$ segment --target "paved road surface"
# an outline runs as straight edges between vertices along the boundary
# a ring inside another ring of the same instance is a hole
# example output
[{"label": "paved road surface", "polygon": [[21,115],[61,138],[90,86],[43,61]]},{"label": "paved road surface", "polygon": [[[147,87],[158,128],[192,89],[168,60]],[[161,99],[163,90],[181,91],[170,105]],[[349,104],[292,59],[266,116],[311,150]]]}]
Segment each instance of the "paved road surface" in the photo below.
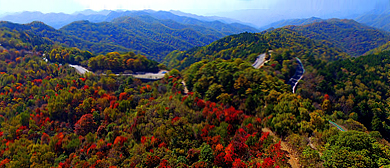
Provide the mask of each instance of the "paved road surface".
[{"label": "paved road surface", "polygon": [[[134,77],[134,78],[143,79],[149,79],[154,80],[154,79],[158,80],[163,78],[168,71],[166,70],[162,70],[157,73],[153,73],[137,74],[114,74],[118,76],[121,75],[126,76],[130,76],[130,75]],[[81,74],[85,74],[87,72],[92,72],[87,69],[79,65],[73,65],[69,64],[69,66],[75,68],[78,73]]]},{"label": "paved road surface", "polygon": [[85,74],[87,72],[91,72],[89,70],[81,66],[77,65],[73,65],[69,64],[69,66],[75,68],[77,72],[81,74]]},{"label": "paved road surface", "polygon": [[288,84],[292,86],[292,90],[294,94],[295,93],[296,87],[298,83],[302,78],[305,71],[304,67],[302,63],[299,58],[296,58],[297,64],[298,62],[298,68],[297,66],[296,71],[293,77],[291,78],[290,79],[287,83]]},{"label": "paved road surface", "polygon": [[153,73],[137,74],[122,74],[125,75],[131,75],[135,78],[144,79],[162,79],[168,71],[164,70],[162,70],[157,73]]},{"label": "paved road surface", "polygon": [[251,65],[255,68],[258,69],[264,65],[265,61],[265,59],[266,53],[262,53],[264,54],[260,54],[257,58],[256,61]]},{"label": "paved road surface", "polygon": [[189,92],[189,91],[184,80],[182,80],[182,83],[184,87],[184,94],[188,94]]}]

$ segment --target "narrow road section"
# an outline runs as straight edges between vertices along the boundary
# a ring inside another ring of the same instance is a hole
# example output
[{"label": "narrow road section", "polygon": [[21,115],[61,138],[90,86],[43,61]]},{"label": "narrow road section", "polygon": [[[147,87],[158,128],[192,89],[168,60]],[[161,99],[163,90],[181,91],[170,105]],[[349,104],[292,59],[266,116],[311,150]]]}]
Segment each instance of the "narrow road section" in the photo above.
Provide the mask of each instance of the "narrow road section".
[{"label": "narrow road section", "polygon": [[[164,70],[162,70],[157,73],[153,73],[135,74],[114,74],[118,76],[120,75],[127,76],[133,76],[135,78],[142,79],[153,80],[157,80],[162,79],[165,75],[165,74],[169,72],[170,71]],[[87,69],[79,65],[75,65],[69,64],[69,66],[75,68],[78,73],[83,75],[88,72],[92,72]],[[103,75],[105,75],[104,73]]]},{"label": "narrow road section", "polygon": [[342,128],[342,127],[335,123],[329,120],[329,123],[334,126],[341,131],[345,132],[344,131],[346,130]]},{"label": "narrow road section", "polygon": [[298,58],[296,58],[296,60],[298,64],[297,69],[296,67],[296,71],[293,77],[289,79],[290,80],[286,83],[292,86],[292,92],[295,93],[296,87],[298,83],[302,78],[305,71],[304,67],[300,59]]},{"label": "narrow road section", "polygon": [[183,84],[184,88],[184,94],[186,94],[186,96],[189,92],[189,91],[184,80],[183,79],[181,83]]},{"label": "narrow road section", "polygon": [[262,53],[264,54],[260,54],[257,58],[256,61],[251,65],[256,69],[258,69],[263,66],[266,60],[265,61],[266,53]]},{"label": "narrow road section", "polygon": [[78,73],[81,74],[85,74],[87,72],[92,72],[87,69],[83,67],[82,66],[69,64],[69,66],[75,68]]},{"label": "narrow road section", "polygon": [[121,74],[124,75],[131,75],[135,78],[142,79],[154,79],[158,80],[163,78],[168,71],[164,70],[162,70],[157,73],[153,73],[137,74]]}]

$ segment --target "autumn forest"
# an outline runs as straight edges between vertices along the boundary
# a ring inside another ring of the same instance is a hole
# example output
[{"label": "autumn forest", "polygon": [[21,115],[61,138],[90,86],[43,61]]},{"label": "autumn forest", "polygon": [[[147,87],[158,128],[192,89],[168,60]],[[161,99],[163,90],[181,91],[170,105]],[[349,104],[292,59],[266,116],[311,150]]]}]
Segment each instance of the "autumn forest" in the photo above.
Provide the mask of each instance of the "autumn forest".
[{"label": "autumn forest", "polygon": [[[77,21],[56,30],[42,22],[23,24],[0,21],[0,167],[56,167],[60,168],[83,167],[159,167],[163,168],[190,167],[198,168],[227,167],[243,168],[326,167],[366,167],[381,168],[390,167],[390,53],[389,49],[390,32],[364,25],[352,20],[329,19],[300,26],[289,26],[261,31],[243,25],[191,20],[182,16],[170,20],[151,15],[135,14],[116,18],[108,22],[93,23],[86,21]],[[161,79],[140,79],[132,74],[157,73],[162,70],[168,71]],[[257,68],[252,65],[261,55],[265,54],[263,64]],[[88,70],[84,74],[70,65],[82,66]],[[298,76],[297,82],[292,84],[291,80]]]}]

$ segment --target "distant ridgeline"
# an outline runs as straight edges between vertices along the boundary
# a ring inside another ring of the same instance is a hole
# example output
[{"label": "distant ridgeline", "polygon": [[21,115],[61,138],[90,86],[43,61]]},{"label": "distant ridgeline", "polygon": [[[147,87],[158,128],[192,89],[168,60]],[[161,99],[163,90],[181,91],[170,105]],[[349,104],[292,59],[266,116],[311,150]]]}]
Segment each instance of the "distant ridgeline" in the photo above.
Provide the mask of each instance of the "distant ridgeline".
[{"label": "distant ridgeline", "polygon": [[[115,51],[122,52],[134,51],[136,53],[142,54],[153,60],[160,61],[169,53],[175,50],[179,50],[183,51],[198,46],[203,46],[228,35],[244,32],[258,32],[256,28],[236,23],[229,24],[218,21],[203,21],[188,17],[180,16],[175,15],[169,12],[141,12],[127,11],[129,12],[112,12],[103,19],[98,17],[94,19],[90,18],[91,21],[82,21],[70,22],[60,29],[57,30],[40,22],[35,22],[28,24],[22,25],[6,22],[2,22],[0,26],[21,31],[27,31],[38,36],[45,37],[68,47],[76,47],[83,50],[88,50],[95,54],[104,54]],[[16,18],[7,20],[18,20]],[[48,19],[43,16],[43,20]]]},{"label": "distant ridgeline", "polygon": [[323,21],[301,26],[287,26],[286,28],[296,31],[304,36],[317,41],[321,42],[330,46],[331,47],[337,47],[341,49],[352,56],[360,56],[370,50],[378,47],[390,41],[390,32],[388,32],[364,25],[352,20],[329,19]]}]

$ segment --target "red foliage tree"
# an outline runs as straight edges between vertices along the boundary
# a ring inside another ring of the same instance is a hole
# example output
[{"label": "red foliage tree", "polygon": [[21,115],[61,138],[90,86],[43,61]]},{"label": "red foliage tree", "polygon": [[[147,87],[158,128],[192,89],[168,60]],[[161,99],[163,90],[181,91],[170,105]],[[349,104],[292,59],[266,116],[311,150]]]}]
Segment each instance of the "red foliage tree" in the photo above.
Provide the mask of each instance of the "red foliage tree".
[{"label": "red foliage tree", "polygon": [[120,136],[116,137],[116,139],[114,141],[114,145],[120,144],[118,145],[122,146],[123,146],[123,145],[127,140],[127,138],[122,136]]},{"label": "red foliage tree", "polygon": [[76,122],[75,127],[75,132],[77,135],[81,135],[84,136],[88,134],[88,133],[93,131],[94,129],[95,131],[96,123],[94,122],[93,115],[91,114],[85,114]]},{"label": "red foliage tree", "polygon": [[120,100],[124,100],[128,98],[128,94],[126,92],[122,92],[121,94],[120,92],[119,99]]}]

